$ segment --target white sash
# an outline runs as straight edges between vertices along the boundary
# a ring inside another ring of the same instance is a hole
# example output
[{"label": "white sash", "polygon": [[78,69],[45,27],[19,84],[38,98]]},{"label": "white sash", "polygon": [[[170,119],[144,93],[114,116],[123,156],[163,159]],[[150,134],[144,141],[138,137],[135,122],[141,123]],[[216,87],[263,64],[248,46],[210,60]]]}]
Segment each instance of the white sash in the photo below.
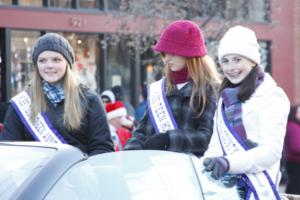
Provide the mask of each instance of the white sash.
[{"label": "white sash", "polygon": [[24,125],[26,126],[29,131],[36,141],[44,142],[49,143],[66,143],[64,139],[57,131],[52,125],[45,114],[43,113],[38,115],[34,123],[30,120],[31,110],[30,111],[31,100],[28,94],[24,91],[12,98],[11,101],[13,108],[15,109]]},{"label": "white sash", "polygon": [[[216,117],[217,123],[217,130],[219,139],[224,155],[232,154],[237,151],[247,151],[248,147],[246,145],[241,139],[239,135],[235,131],[228,123],[225,116],[224,112],[222,108],[222,102],[220,99],[219,103]],[[276,199],[280,200],[280,198],[276,187],[269,174],[267,170],[255,174],[251,173],[243,174],[242,178],[247,184],[250,188],[252,192],[247,195],[246,199],[263,199],[261,200],[267,199],[269,200]]]},{"label": "white sash", "polygon": [[169,105],[165,95],[164,80],[165,79],[161,79],[161,80],[155,82],[150,85],[148,91],[148,97],[149,115],[151,119],[153,125],[155,129],[156,133],[164,133],[168,131],[168,130],[172,130],[177,128],[177,125]]}]

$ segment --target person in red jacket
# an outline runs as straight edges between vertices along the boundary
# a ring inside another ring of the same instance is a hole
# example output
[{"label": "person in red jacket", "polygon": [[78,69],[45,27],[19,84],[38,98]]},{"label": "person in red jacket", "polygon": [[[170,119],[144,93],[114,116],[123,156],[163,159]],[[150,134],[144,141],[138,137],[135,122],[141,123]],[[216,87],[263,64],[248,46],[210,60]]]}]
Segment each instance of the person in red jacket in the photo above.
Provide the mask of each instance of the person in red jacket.
[{"label": "person in red jacket", "polygon": [[117,101],[114,103],[107,103],[105,107],[106,107],[107,117],[109,124],[110,131],[112,139],[114,143],[115,149],[115,151],[118,151],[123,150],[124,146],[128,139],[132,137],[132,133],[128,130],[134,126],[134,119],[130,116],[127,115],[127,111],[124,105],[121,101]]},{"label": "person in red jacket", "polygon": [[292,106],[289,115],[288,119],[286,135],[285,140],[285,151],[286,167],[288,178],[288,182],[286,190],[286,193],[293,194],[300,194],[300,105],[294,105],[296,106]]}]

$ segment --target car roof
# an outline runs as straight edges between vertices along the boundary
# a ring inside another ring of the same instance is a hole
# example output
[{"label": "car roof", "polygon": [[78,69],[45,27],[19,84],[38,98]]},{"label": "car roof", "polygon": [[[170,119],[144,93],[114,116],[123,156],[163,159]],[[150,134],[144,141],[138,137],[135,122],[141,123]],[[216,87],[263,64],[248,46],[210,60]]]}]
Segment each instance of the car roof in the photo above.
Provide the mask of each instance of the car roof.
[{"label": "car roof", "polygon": [[[154,161],[159,163],[163,161],[165,162],[167,157],[171,157],[174,162],[173,164],[178,165],[180,158],[184,159],[194,167],[198,175],[202,173],[201,164],[198,158],[197,158],[191,154],[186,154],[163,151],[135,151],[113,152],[96,155],[89,158],[78,149],[70,145],[64,144],[49,144],[37,142],[0,142],[0,146],[10,146],[34,148],[50,148],[56,151],[52,157],[51,155],[46,164],[44,164],[42,168],[32,175],[26,180],[14,194],[11,199],[16,199],[20,200],[27,199],[33,200],[38,199],[44,199],[45,197],[51,189],[64,174],[73,166],[79,163],[83,163],[88,162],[92,164],[93,160],[99,162],[99,159],[102,160],[101,166],[110,165],[120,166],[121,162],[127,163],[129,162],[137,164],[135,165],[141,164],[147,160]],[[159,156],[158,160],[153,158],[153,154]],[[199,186],[201,187],[202,183],[198,182]],[[206,180],[204,184],[209,183]],[[176,173],[174,170],[172,174]]]},{"label": "car roof", "polygon": [[21,146],[34,147],[49,148],[53,148],[58,150],[59,151],[63,150],[64,149],[76,149],[72,146],[67,144],[47,143],[34,141],[27,141],[29,142],[23,141],[0,141],[0,146]]},{"label": "car roof", "polygon": [[[47,161],[47,163],[40,170],[36,170],[36,173],[33,173],[29,178],[25,180],[15,193],[11,199],[32,199],[30,200],[38,199],[42,199],[49,190],[57,181],[70,167],[79,162],[83,160],[87,159],[87,156],[78,149],[70,145],[66,144],[52,144],[37,142],[0,142],[0,146],[15,146],[16,148],[20,148],[24,147],[29,148],[50,148],[56,151]],[[38,188],[38,190],[35,189]]]}]

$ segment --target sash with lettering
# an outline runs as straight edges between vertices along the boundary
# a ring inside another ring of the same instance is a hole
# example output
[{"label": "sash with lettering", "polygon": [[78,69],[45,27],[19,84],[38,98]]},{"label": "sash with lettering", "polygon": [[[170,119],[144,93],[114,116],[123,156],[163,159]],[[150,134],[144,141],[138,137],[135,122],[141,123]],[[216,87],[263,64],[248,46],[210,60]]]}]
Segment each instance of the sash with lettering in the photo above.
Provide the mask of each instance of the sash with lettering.
[{"label": "sash with lettering", "polygon": [[155,82],[151,84],[150,85],[148,89],[148,97],[149,115],[156,132],[157,133],[164,133],[168,131],[168,130],[172,130],[177,128],[177,125],[172,112],[168,103],[165,93],[164,83],[165,83],[164,79]]},{"label": "sash with lettering", "polygon": [[[246,195],[246,199],[253,199],[257,200],[262,199],[262,200],[266,199],[270,200],[273,199],[280,200],[280,198],[276,187],[267,170],[259,173],[252,173],[242,174],[241,177],[249,188],[248,192]],[[246,151],[249,149],[245,143],[242,140],[238,134],[229,124],[227,120],[224,112],[222,100],[220,100],[218,106],[216,118],[217,122],[217,129],[219,141],[224,155],[232,154],[237,151]]]},{"label": "sash with lettering", "polygon": [[45,113],[40,113],[37,117],[34,123],[30,120],[31,110],[30,111],[31,100],[28,94],[24,91],[22,92],[11,99],[11,104],[18,114],[21,120],[35,140],[37,141],[49,143],[67,143],[64,139],[53,126],[49,120]]}]

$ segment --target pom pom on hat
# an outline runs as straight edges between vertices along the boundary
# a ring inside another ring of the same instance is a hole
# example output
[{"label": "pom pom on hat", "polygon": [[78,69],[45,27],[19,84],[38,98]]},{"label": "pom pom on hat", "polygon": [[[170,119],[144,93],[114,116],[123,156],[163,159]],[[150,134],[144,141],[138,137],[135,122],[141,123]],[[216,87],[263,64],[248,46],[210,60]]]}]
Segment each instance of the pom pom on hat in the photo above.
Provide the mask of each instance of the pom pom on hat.
[{"label": "pom pom on hat", "polygon": [[221,60],[225,55],[234,54],[240,55],[249,59],[253,61],[258,64],[260,64],[260,57],[259,46],[255,32],[248,28],[241,26],[234,26],[227,31],[220,41],[219,47],[218,50],[218,58],[220,63]]},{"label": "pom pom on hat", "polygon": [[106,108],[107,115],[107,119],[109,120],[117,117],[122,117],[127,115],[127,113],[126,109],[124,105],[121,101],[117,101],[114,103],[110,103],[106,104],[105,108]]},{"label": "pom pom on hat", "polygon": [[154,48],[155,51],[171,54],[173,54],[185,57],[204,57],[207,53],[207,49],[205,45],[204,35],[197,24],[191,21],[187,20],[177,20],[167,26],[162,33],[160,38]]},{"label": "pom pom on hat", "polygon": [[101,97],[102,98],[108,98],[109,99],[111,103],[115,103],[115,96],[113,92],[109,90],[106,90],[102,92]]}]

